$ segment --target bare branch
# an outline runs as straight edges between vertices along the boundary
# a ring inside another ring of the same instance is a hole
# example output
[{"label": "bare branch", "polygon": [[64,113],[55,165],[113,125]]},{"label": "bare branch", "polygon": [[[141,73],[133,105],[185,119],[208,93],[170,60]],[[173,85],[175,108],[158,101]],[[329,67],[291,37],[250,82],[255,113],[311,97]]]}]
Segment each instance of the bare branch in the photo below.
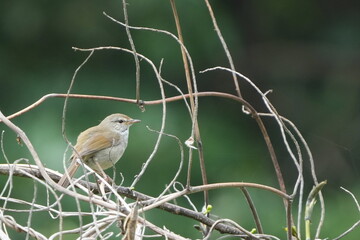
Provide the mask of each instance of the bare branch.
[{"label": "bare branch", "polygon": [[142,111],[144,111],[143,107],[141,103],[140,90],[140,66],[138,57],[134,42],[129,28],[129,24],[127,10],[127,5],[126,0],[123,0],[123,7],[125,26],[126,32],[128,37],[131,48],[133,52],[136,69],[136,100],[138,105]]},{"label": "bare branch", "polygon": [[230,68],[231,68],[233,72],[232,74],[236,92],[237,92],[238,97],[242,97],[239,84],[238,81],[237,76],[234,72],[236,71],[235,68],[230,52],[219,28],[213,11],[211,6],[208,0],[205,0],[208,10],[214,26],[215,30],[222,45],[226,55],[229,62]]},{"label": "bare branch", "polygon": [[260,219],[255,206],[247,189],[243,187],[240,188],[243,193],[251,211],[257,228],[257,231],[261,234],[265,233],[263,231],[263,230]]},{"label": "bare branch", "polygon": [[[205,164],[203,148],[200,132],[198,120],[197,116],[198,114],[198,98],[195,94],[195,98],[193,95],[193,90],[188,61],[186,55],[186,51],[182,46],[184,46],[184,42],[181,29],[179,18],[174,0],[170,0],[176,25],[179,40],[182,44],[181,46],[181,50],[185,73],[187,85],[192,112],[192,120],[193,124],[191,138],[192,140],[195,135],[195,140],[197,144],[200,164],[200,170],[203,184],[205,185],[208,183]],[[191,172],[192,162],[192,148],[189,148],[189,160],[187,180],[187,187],[190,187]],[[204,207],[209,206],[209,195],[207,191],[204,191]],[[197,93],[197,88],[196,81],[197,80],[193,79],[195,93]]]},{"label": "bare branch", "polygon": [[[138,210],[141,212],[149,210],[156,207],[175,214],[180,215],[194,219],[206,225],[211,226],[213,225],[215,221],[207,217],[202,212],[196,212],[167,202],[175,198],[185,195],[201,192],[224,188],[234,188],[245,187],[256,188],[271,192],[286,200],[291,200],[290,196],[277,189],[267,186],[255,183],[237,182],[230,182],[228,183],[220,183],[191,187],[191,189],[185,189],[180,192],[164,196],[159,201],[155,202],[157,199],[121,186],[115,186],[117,193],[129,198],[136,200],[143,206],[149,206],[149,208],[145,207]],[[23,172],[27,172],[39,178],[43,178],[37,166],[22,164],[11,165],[5,164],[0,164],[0,174],[8,174],[10,167],[14,166],[14,176],[28,177],[29,176]],[[214,228],[223,233],[236,234],[240,234],[242,233],[229,226],[223,224],[219,224]],[[98,185],[90,182],[79,180],[77,186],[88,186],[84,188],[89,189],[94,193],[99,192]],[[49,169],[45,169],[49,176],[53,178],[57,182],[61,177],[59,173]],[[96,204],[100,204],[94,198],[86,199],[78,198],[83,201],[90,201]],[[105,206],[111,210],[117,210],[110,206]],[[105,191],[110,191],[109,187],[105,187]]]}]

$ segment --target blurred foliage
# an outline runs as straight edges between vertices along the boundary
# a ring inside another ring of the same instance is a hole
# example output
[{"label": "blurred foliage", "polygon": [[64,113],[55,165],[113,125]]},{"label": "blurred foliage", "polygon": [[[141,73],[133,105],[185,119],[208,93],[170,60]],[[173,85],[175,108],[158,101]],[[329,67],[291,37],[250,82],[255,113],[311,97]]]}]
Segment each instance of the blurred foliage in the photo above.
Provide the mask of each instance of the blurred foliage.
[{"label": "blurred foliage", "polygon": [[[281,114],[294,122],[305,136],[312,150],[319,179],[328,179],[328,184],[324,189],[327,213],[322,237],[335,237],[348,228],[358,217],[353,202],[339,187],[344,186],[360,197],[360,80],[360,24],[359,3],[355,1],[264,1],[225,0],[211,2],[220,27],[234,59],[236,69],[253,80],[262,90],[273,89],[270,99]],[[87,55],[71,50],[73,46],[84,48],[110,45],[130,48],[124,28],[111,21],[101,13],[105,12],[116,19],[123,20],[122,1],[45,1],[5,0],[0,2],[0,110],[7,115],[26,107],[47,93],[67,91],[73,72]],[[261,183],[277,186],[275,176],[265,144],[254,120],[242,114],[239,104],[224,99],[204,98],[200,100],[199,123],[203,139],[209,182],[244,181]],[[160,129],[162,106],[147,106],[144,114],[134,105],[116,102],[70,99],[67,114],[67,134],[73,144],[79,132],[95,124],[109,113],[120,112],[142,119],[142,123],[132,129],[128,148],[117,168],[125,176],[124,185],[129,185],[153,149],[157,135],[145,128]],[[74,93],[91,94],[135,98],[135,67],[132,55],[109,50],[97,52],[79,73],[73,89]],[[177,1],[185,43],[193,59],[196,71],[215,66],[228,66],[227,60],[215,33],[204,1]],[[61,134],[61,116],[64,99],[49,99],[45,103],[14,120],[28,135],[47,167],[63,172],[62,161],[66,146]],[[152,59],[157,66],[163,58],[162,76],[186,91],[183,69],[179,47],[171,38],[162,34],[142,31],[132,31],[137,51]],[[155,197],[176,172],[180,158],[177,141],[164,136],[159,151],[137,189]],[[158,0],[129,0],[128,11],[130,25],[158,28],[176,33],[170,3]],[[211,191],[210,197],[214,214],[233,219],[249,229],[255,227],[240,191],[232,190]],[[285,218],[280,199],[263,192],[251,190],[266,232],[284,235]],[[167,104],[167,119],[166,132],[178,136],[183,143],[189,136],[191,124],[187,111],[182,102]],[[188,231],[195,221],[154,210],[146,218],[179,230],[175,232],[191,238],[200,237],[196,230]],[[214,72],[198,75],[198,86],[201,91],[212,90],[234,93],[234,86],[227,73]],[[281,142],[277,126],[270,121],[266,121],[289,188],[293,184],[295,171]],[[141,61],[141,93],[144,100],[160,99],[160,93],[156,78],[147,64]],[[14,134],[1,123],[0,130],[4,130],[4,148],[9,161],[30,157],[25,148],[17,145]],[[32,196],[31,180],[15,178],[15,195]],[[259,98],[244,81],[240,80],[244,97],[260,110],[264,110]],[[192,184],[201,184],[197,160],[194,164]],[[195,194],[192,198],[200,210],[202,202],[202,194]],[[167,96],[176,95],[175,89],[165,86]],[[358,229],[343,239],[353,239],[360,234]],[[49,224],[45,227],[49,233],[56,231],[57,226]],[[242,206],[239,213],[230,208],[235,204]],[[14,234],[12,239],[24,239],[24,234]],[[0,175],[0,184],[5,183],[6,177]],[[39,225],[40,214],[32,221]],[[184,181],[186,175],[184,170],[179,180]],[[75,218],[67,227],[78,224]],[[311,182],[307,181],[306,189],[311,190]],[[46,196],[39,192],[39,199]],[[6,162],[1,154],[0,162]],[[181,223],[187,227],[178,228]]]}]

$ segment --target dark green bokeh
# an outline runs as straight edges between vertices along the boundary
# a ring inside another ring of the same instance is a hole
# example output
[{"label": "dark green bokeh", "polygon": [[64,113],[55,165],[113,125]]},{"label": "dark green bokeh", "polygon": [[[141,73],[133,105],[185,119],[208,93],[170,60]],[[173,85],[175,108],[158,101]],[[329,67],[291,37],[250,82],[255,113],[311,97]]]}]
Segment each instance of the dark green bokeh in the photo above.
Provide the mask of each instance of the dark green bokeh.
[{"label": "dark green bokeh", "polygon": [[[360,197],[359,171],[360,139],[360,87],[359,74],[360,47],[359,4],[355,1],[340,2],[334,1],[228,1],[211,1],[219,24],[238,71],[251,78],[262,90],[273,89],[269,97],[279,113],[293,121],[301,131],[308,142],[314,156],[319,180],[328,179],[328,184],[324,189],[327,211],[322,237],[336,237],[358,219],[355,205],[349,196],[338,188],[342,185]],[[130,48],[124,28],[111,21],[101,13],[105,12],[118,20],[123,20],[121,1],[6,1],[0,2],[0,110],[7,116],[29,105],[47,93],[67,91],[74,71],[89,53],[75,52],[70,47],[86,48],[111,45]],[[236,181],[253,182],[277,186],[274,171],[264,142],[254,120],[241,113],[240,105],[229,100],[203,97],[200,101],[199,120],[205,152],[209,182]],[[134,105],[116,102],[70,99],[67,114],[66,134],[73,144],[79,132],[97,123],[105,116],[114,112],[123,112],[135,118],[142,119],[142,123],[132,128],[128,150],[117,166],[125,178],[124,185],[128,186],[153,149],[158,134],[147,131],[146,126],[159,131],[162,111],[162,106],[147,106],[144,114]],[[96,52],[79,73],[72,92],[130,98],[135,98],[135,65],[131,54],[110,50]],[[183,30],[185,43],[193,59],[196,71],[215,66],[229,66],[203,1],[176,1]],[[61,116],[64,99],[50,99],[38,107],[14,120],[27,134],[47,167],[63,172],[62,161],[66,145],[61,134]],[[186,91],[183,69],[179,47],[170,37],[157,33],[138,31],[131,31],[138,51],[148,57],[158,66],[163,58],[162,76]],[[164,136],[158,153],[138,186],[138,190],[150,195],[158,195],[175,173],[180,159],[177,142]],[[131,0],[128,7],[130,25],[152,27],[176,32],[170,5],[167,1]],[[250,230],[253,226],[249,212],[240,192],[232,189],[211,192],[211,202],[214,206],[214,214],[237,221]],[[266,232],[284,236],[285,220],[281,202],[278,198],[261,191],[251,190]],[[167,120],[165,132],[178,136],[183,143],[189,137],[191,124],[187,111],[182,101],[167,104]],[[167,226],[175,232],[191,238],[201,237],[191,227],[196,222],[156,210],[146,215],[147,219]],[[296,172],[282,143],[277,125],[266,120],[289,190],[294,182]],[[229,73],[213,72],[197,75],[199,91],[222,91],[235,93]],[[161,99],[156,77],[146,62],[141,61],[141,93],[144,100]],[[4,149],[10,161],[30,157],[26,149],[16,144],[14,134],[1,123],[0,130],[4,130]],[[22,196],[30,201],[32,197],[32,181],[15,177],[13,197]],[[245,81],[240,81],[244,97],[258,109],[265,110],[257,95]],[[194,164],[193,185],[201,184],[197,160]],[[44,234],[49,235],[57,230],[56,220],[53,225],[47,225]],[[191,196],[201,210],[202,194]],[[166,85],[166,96],[176,95],[176,91]],[[35,215],[33,227],[37,227],[42,216]],[[344,239],[352,239],[360,234],[358,229]],[[67,222],[69,228],[79,224],[75,217],[73,222]],[[14,234],[12,239],[24,239],[24,234]],[[310,178],[306,182],[306,189],[311,190]],[[308,163],[306,163],[306,177],[310,177]],[[1,187],[7,177],[0,176]],[[185,170],[179,180],[185,182]],[[38,199],[45,198],[44,193],[39,192]],[[315,226],[319,212],[315,211]],[[1,154],[1,163],[6,162]]]}]

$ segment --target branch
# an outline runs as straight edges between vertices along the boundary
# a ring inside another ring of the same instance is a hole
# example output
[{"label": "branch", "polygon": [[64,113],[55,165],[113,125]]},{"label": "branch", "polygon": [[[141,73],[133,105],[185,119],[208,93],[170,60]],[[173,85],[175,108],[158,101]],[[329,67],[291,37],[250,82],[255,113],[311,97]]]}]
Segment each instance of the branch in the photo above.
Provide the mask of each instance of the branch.
[{"label": "branch", "polygon": [[[134,104],[138,103],[136,99],[123,98],[108,96],[95,95],[77,94],[50,93],[43,96],[38,100],[32,104],[23,109],[8,116],[7,117],[8,119],[12,119],[17,117],[37,107],[47,100],[53,98],[75,98],[86,99],[99,100],[116,101]],[[230,99],[247,105],[251,105],[243,99],[234,95],[228,93],[218,92],[214,92],[208,91],[210,92],[200,92],[192,94],[201,97],[218,97]],[[186,98],[190,98],[190,93],[181,95],[170,97],[164,99],[167,103],[181,100],[185,97]],[[155,105],[163,103],[163,99],[158,99],[160,100],[155,100],[143,101],[143,105]],[[1,118],[0,122],[2,122]]]},{"label": "branch", "polygon": [[135,46],[132,36],[130,32],[129,25],[127,10],[127,6],[126,0],[123,0],[123,8],[125,24],[126,33],[128,37],[131,48],[133,52],[135,64],[136,66],[136,101],[140,109],[144,110],[142,106],[140,95],[140,67],[139,60]]},{"label": "branch", "polygon": [[[273,193],[289,201],[292,197],[277,189],[272,187],[254,183],[238,182],[229,182],[227,183],[217,183],[205,185],[195,186],[177,193],[180,196],[211,190],[225,188],[231,188],[246,187],[262,189]],[[211,227],[215,222],[212,218],[206,217],[203,213],[194,211],[177,205],[165,202],[156,207],[173,214],[179,215],[193,219]],[[8,175],[11,169],[14,176],[25,177],[29,177],[27,174],[30,174],[40,179],[44,179],[37,165],[19,164],[0,164],[0,175]],[[139,205],[150,206],[158,199],[119,185],[112,188],[116,189],[117,193],[131,199],[137,200]],[[214,228],[221,233],[236,234],[244,234],[233,226],[219,223]],[[95,194],[100,191],[97,184],[81,180],[76,181],[79,185],[87,188]],[[61,179],[61,174],[50,169],[45,168],[46,174],[56,182]],[[105,187],[105,191],[110,191],[109,187]],[[166,200],[169,201],[173,199],[169,198]],[[164,196],[162,199],[166,198],[168,196]],[[24,174],[24,172],[28,173]]]},{"label": "branch", "polygon": [[213,11],[211,6],[208,0],[205,0],[206,5],[207,7],[214,26],[214,28],[222,45],[225,52],[227,58],[229,62],[230,67],[233,72],[233,73],[232,74],[236,92],[239,97],[242,97],[239,84],[238,81],[237,76],[234,72],[235,72],[235,67],[230,52],[219,28]]},{"label": "branch", "polygon": [[[198,120],[198,99],[196,95],[197,89],[196,80],[191,81],[189,66],[186,54],[185,48],[181,47],[181,50],[185,73],[191,108],[192,113],[191,116],[193,124],[191,138],[192,138],[194,134],[197,145],[200,165],[200,169],[202,180],[202,182],[204,185],[208,183],[205,163],[203,147]],[[175,0],[170,0],[176,25],[179,40],[184,46],[184,42],[181,29],[179,18],[175,4]],[[189,148],[189,159],[187,179],[187,187],[189,187],[191,183],[190,179],[191,179],[192,154],[192,148]],[[206,208],[209,204],[209,195],[207,191],[204,191],[204,207]],[[192,83],[194,84],[195,96],[194,98]]]}]

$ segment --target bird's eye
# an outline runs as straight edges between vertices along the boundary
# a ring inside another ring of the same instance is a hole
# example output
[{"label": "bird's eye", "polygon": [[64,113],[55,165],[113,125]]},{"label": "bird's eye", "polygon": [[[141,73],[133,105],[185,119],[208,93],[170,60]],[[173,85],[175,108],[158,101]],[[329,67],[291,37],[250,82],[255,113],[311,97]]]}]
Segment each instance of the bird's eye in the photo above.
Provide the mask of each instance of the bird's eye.
[{"label": "bird's eye", "polygon": [[123,123],[125,121],[121,119],[117,121],[120,123]]}]

